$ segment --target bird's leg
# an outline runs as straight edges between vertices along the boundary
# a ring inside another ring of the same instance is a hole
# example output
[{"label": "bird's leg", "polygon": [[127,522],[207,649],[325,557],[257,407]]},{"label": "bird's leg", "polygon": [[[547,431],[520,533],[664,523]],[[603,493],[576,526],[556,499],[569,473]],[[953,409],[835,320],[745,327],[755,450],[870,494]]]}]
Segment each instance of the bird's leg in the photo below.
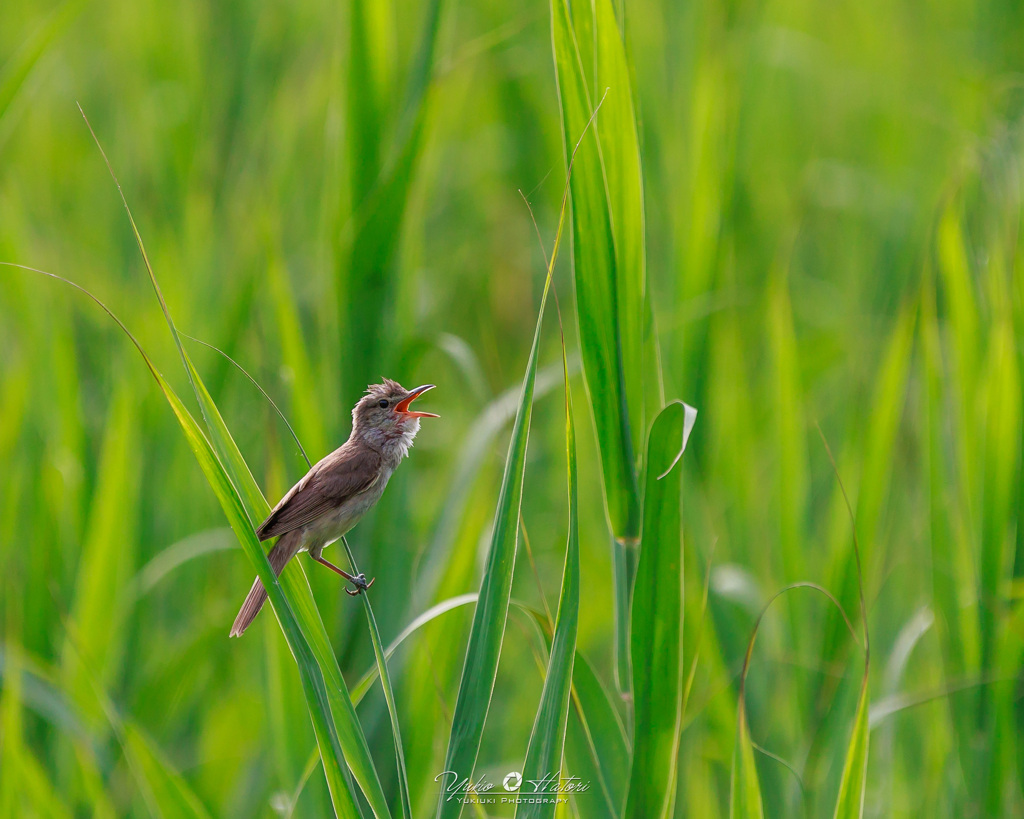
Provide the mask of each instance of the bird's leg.
[{"label": "bird's leg", "polygon": [[311,551],[310,556],[317,562],[332,570],[354,584],[357,591],[352,591],[346,587],[345,591],[354,597],[372,586],[376,578],[374,578],[367,582],[364,574],[353,575],[341,569],[325,559],[316,552]]}]

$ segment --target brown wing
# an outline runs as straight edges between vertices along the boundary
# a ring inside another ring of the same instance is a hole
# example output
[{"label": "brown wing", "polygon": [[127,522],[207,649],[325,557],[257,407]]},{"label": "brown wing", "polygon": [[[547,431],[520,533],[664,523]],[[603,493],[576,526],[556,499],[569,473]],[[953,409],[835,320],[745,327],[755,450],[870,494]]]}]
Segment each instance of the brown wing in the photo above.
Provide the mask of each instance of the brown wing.
[{"label": "brown wing", "polygon": [[257,530],[258,537],[262,541],[305,526],[341,504],[344,500],[369,488],[380,478],[380,455],[364,448],[355,449],[345,445],[315,465],[306,476],[287,493]]}]

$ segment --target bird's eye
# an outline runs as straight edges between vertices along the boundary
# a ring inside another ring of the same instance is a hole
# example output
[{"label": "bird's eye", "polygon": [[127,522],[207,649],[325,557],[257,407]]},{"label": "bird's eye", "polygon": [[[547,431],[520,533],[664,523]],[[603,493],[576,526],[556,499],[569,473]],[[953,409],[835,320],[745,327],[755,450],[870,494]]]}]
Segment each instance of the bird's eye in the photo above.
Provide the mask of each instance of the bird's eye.
[{"label": "bird's eye", "polygon": [[378,403],[379,407],[383,408],[387,408],[389,405],[389,401],[386,399],[381,399]]}]

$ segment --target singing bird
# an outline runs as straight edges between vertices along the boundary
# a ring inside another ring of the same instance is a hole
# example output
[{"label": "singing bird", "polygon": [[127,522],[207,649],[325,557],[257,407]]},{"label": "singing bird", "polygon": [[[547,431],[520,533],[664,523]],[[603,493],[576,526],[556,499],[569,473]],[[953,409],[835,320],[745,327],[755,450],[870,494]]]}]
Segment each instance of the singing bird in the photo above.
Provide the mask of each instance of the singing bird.
[{"label": "singing bird", "polygon": [[[343,445],[320,461],[287,493],[256,531],[261,541],[276,537],[280,539],[267,555],[273,570],[278,576],[291,558],[301,551],[308,551],[311,558],[338,573],[355,585],[357,594],[370,587],[363,575],[353,576],[322,558],[323,549],[346,534],[380,498],[392,474],[409,450],[420,427],[420,417],[439,417],[433,413],[414,411],[409,407],[413,401],[435,385],[427,384],[408,391],[395,381],[385,378],[383,383],[371,385],[352,411],[352,433]],[[258,576],[233,623],[230,636],[240,636],[256,617],[268,596]]]}]

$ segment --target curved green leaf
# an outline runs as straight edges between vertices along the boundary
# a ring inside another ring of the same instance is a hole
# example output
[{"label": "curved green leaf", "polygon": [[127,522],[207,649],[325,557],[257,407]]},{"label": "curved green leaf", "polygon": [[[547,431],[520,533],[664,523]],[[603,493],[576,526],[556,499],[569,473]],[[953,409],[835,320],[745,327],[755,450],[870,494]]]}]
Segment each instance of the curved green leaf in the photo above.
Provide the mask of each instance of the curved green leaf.
[{"label": "curved green leaf", "polygon": [[657,417],[652,425],[647,448],[641,551],[633,594],[631,646],[634,707],[633,754],[625,816],[648,819],[669,815],[674,801],[683,689],[682,619],[683,591],[683,565],[681,509],[681,468],[677,465],[695,412],[682,402],[672,402]]}]

